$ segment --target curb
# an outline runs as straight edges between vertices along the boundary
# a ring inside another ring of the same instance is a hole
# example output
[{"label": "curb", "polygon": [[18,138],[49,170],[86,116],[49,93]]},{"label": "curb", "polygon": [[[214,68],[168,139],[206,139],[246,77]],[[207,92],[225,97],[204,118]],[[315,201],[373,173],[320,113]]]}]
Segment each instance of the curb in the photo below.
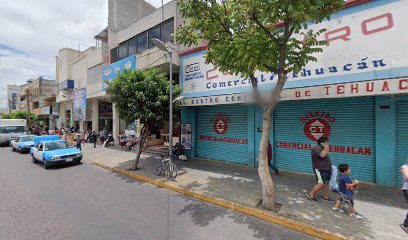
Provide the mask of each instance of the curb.
[{"label": "curb", "polygon": [[236,203],[198,193],[184,188],[168,184],[159,180],[152,179],[144,176],[138,175],[134,173],[124,170],[116,168],[112,168],[102,164],[94,162],[90,164],[105,169],[118,174],[124,175],[137,180],[152,184],[159,187],[168,189],[191,197],[197,199],[220,206],[242,213],[248,215],[253,216],[266,221],[283,226],[287,228],[301,232],[311,236],[323,239],[330,240],[343,240],[348,239],[343,236],[330,233],[326,230],[321,229],[309,226],[300,222],[282,217],[270,214],[264,211],[255,208],[249,207],[244,206]]}]

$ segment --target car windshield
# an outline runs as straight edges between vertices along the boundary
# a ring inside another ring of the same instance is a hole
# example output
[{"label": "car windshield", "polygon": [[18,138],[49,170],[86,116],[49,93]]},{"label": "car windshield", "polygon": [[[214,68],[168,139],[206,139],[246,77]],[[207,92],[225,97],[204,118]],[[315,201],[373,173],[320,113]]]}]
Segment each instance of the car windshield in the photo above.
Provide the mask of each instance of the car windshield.
[{"label": "car windshield", "polygon": [[25,132],[25,127],[23,126],[3,126],[5,127],[0,127],[0,133],[6,134],[9,133],[21,133]]},{"label": "car windshield", "polygon": [[20,137],[19,140],[21,142],[25,142],[34,141],[34,136],[27,136],[25,137]]},{"label": "car windshield", "polygon": [[67,142],[61,141],[56,141],[54,142],[50,142],[45,144],[45,150],[47,151],[61,149],[65,149],[70,147],[68,146]]}]

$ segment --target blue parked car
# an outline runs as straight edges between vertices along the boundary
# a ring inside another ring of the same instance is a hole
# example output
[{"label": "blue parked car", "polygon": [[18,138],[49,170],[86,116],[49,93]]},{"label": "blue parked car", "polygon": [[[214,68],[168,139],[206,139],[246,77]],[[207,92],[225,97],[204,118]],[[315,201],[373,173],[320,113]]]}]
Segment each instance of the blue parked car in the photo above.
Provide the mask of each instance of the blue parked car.
[{"label": "blue parked car", "polygon": [[43,163],[45,169],[47,169],[51,166],[72,162],[76,163],[80,163],[82,159],[82,154],[80,150],[74,147],[70,147],[65,140],[60,140],[58,136],[43,136],[39,137],[34,137],[34,147],[31,148],[30,153],[32,156],[32,160],[35,164],[38,160]]},{"label": "blue parked car", "polygon": [[30,148],[34,146],[34,135],[23,135],[19,136],[10,142],[10,145],[12,149],[12,151],[19,151],[20,153],[27,152],[27,153],[30,152]]}]

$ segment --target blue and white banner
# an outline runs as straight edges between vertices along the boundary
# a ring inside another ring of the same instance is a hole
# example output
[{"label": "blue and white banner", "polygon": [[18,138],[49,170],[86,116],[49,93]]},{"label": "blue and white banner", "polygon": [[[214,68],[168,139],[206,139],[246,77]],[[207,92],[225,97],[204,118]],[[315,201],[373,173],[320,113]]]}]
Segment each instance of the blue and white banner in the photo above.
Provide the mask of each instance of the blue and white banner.
[{"label": "blue and white banner", "polygon": [[137,56],[133,55],[128,57],[111,64],[102,68],[102,90],[105,90],[106,86],[105,81],[110,81],[114,79],[118,74],[124,72],[125,70],[129,70],[136,69],[136,57]]},{"label": "blue and white banner", "polygon": [[85,121],[86,119],[86,100],[87,92],[86,88],[84,88],[80,89],[74,90],[73,95],[73,120],[76,121]]}]

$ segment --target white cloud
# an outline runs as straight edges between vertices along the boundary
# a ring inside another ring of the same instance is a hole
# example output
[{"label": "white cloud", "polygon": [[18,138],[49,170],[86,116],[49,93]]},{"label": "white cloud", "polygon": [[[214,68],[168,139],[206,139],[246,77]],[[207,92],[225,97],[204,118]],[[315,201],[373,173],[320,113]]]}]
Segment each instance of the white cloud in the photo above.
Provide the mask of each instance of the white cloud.
[{"label": "white cloud", "polygon": [[[51,76],[55,76],[55,58],[60,48],[67,47],[77,49],[80,42],[89,45],[94,45],[95,43],[93,36],[100,32],[107,25],[108,7],[107,0],[12,0],[2,0],[0,3],[0,26],[2,30],[0,32],[0,88],[8,84],[23,84],[27,79],[42,75]],[[6,104],[6,99],[0,97],[0,108]],[[4,49],[1,45],[9,47]]]}]

